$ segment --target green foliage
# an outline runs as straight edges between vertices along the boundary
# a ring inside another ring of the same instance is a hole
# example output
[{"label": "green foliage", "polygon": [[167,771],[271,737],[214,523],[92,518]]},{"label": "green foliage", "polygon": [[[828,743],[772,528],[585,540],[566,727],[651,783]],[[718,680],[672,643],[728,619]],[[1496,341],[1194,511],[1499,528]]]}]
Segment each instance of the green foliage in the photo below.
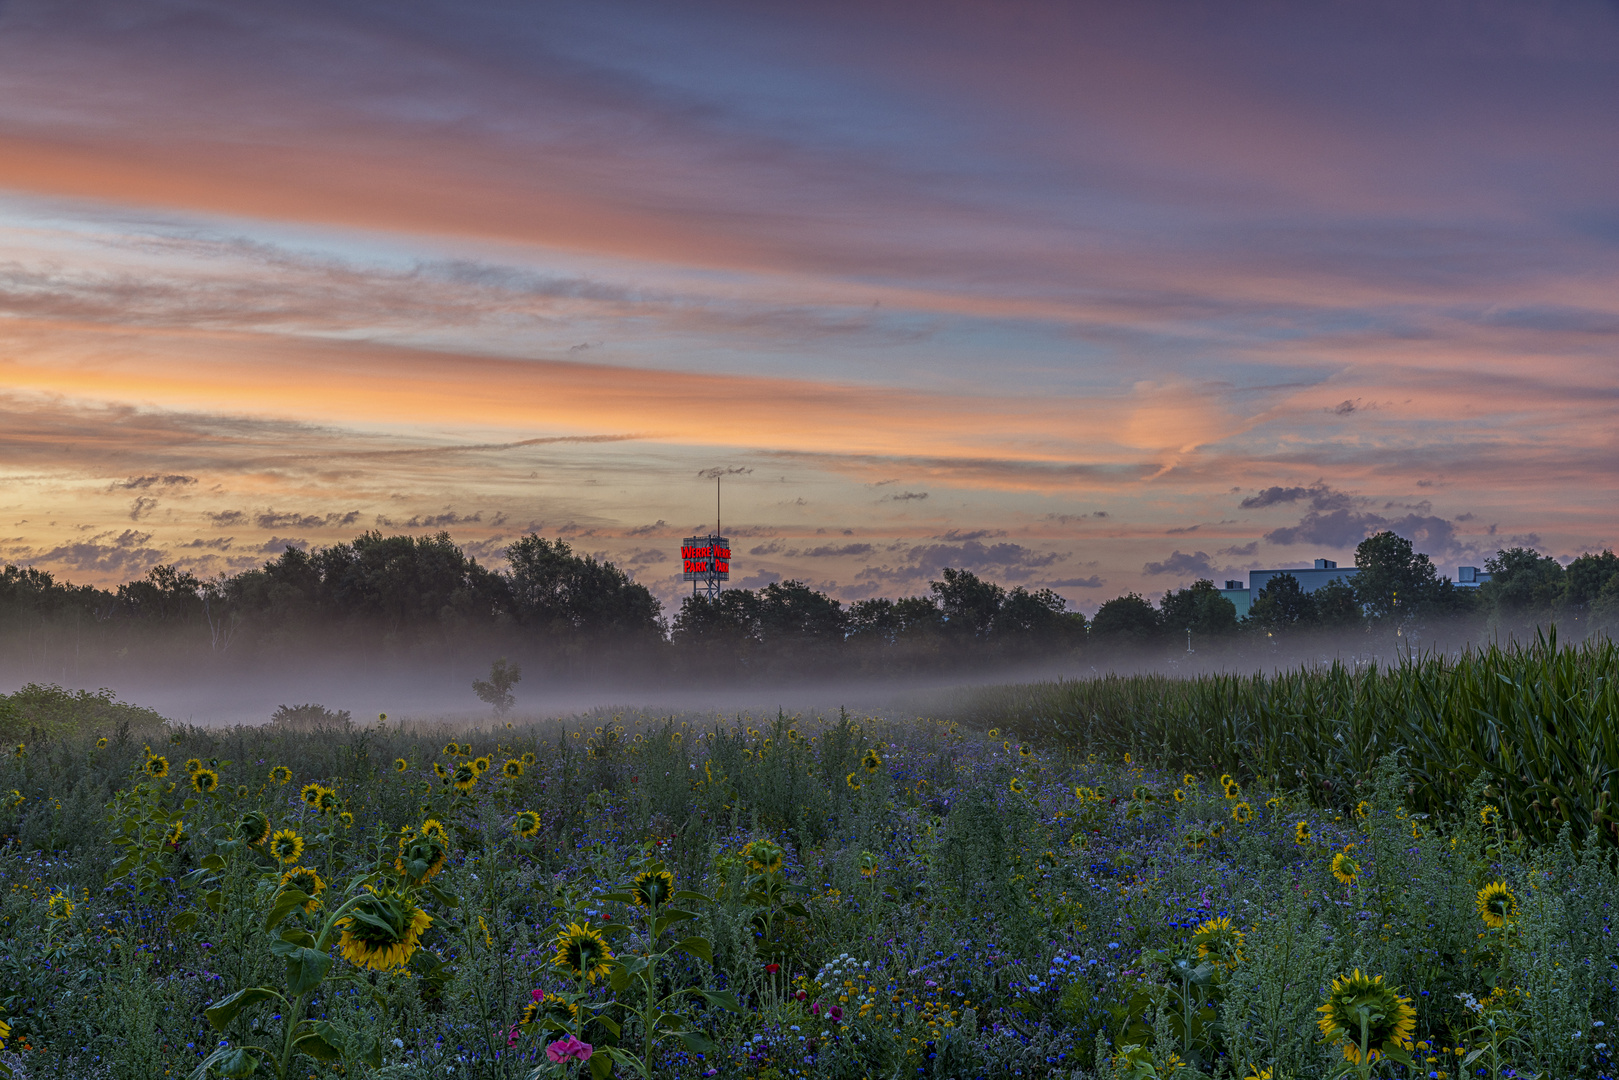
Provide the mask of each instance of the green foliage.
[{"label": "green foliage", "polygon": [[0,738],[8,740],[30,737],[37,739],[56,739],[84,735],[92,736],[121,734],[138,738],[162,726],[167,721],[154,710],[118,701],[109,689],[69,691],[59,686],[30,683],[9,695],[0,695]]}]

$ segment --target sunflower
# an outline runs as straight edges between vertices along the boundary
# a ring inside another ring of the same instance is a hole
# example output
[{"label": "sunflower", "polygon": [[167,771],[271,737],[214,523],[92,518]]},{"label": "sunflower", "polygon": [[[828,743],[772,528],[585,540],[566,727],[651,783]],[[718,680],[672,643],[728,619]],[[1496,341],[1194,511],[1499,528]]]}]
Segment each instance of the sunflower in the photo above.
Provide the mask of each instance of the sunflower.
[{"label": "sunflower", "polygon": [[280,881],[280,891],[297,891],[305,894],[311,898],[303,907],[304,912],[312,912],[321,904],[317,897],[327,887],[313,867],[295,866],[282,874]]},{"label": "sunflower", "polygon": [[511,780],[515,780],[521,778],[524,772],[524,763],[517,759],[508,759],[501,768],[501,772],[504,777]]},{"label": "sunflower", "polygon": [[874,774],[882,765],[882,760],[878,753],[873,749],[868,749],[862,757],[861,764],[868,774]]},{"label": "sunflower", "polygon": [[[536,755],[532,752],[526,752],[521,755],[521,760],[525,767],[531,767],[535,765],[536,761]],[[676,737],[678,741],[678,732]]]},{"label": "sunflower", "polygon": [[1229,800],[1235,800],[1240,799],[1242,794],[1240,785],[1234,781],[1223,785],[1224,797]]},{"label": "sunflower", "polygon": [[1279,811],[1282,807],[1282,799],[1278,796],[1274,796],[1266,800],[1266,808],[1272,811]]},{"label": "sunflower", "polygon": [[420,830],[421,835],[432,835],[437,837],[439,841],[447,846],[449,842],[447,831],[443,825],[437,819],[425,819]]},{"label": "sunflower", "polygon": [[1187,787],[1192,787],[1196,785],[1198,781],[1195,775],[1188,772],[1183,775],[1183,785]]},{"label": "sunflower", "polygon": [[63,891],[54,892],[49,898],[47,912],[49,917],[56,920],[65,920],[70,918],[74,909],[74,905],[69,894]]},{"label": "sunflower", "polygon": [[523,839],[530,839],[539,832],[542,823],[539,815],[533,811],[526,810],[518,813],[512,822],[512,829],[515,835]]},{"label": "sunflower", "polygon": [[283,829],[275,832],[270,841],[269,850],[272,856],[284,864],[295,864],[301,856],[304,845],[304,839],[291,829]]},{"label": "sunflower", "polygon": [[338,814],[338,818],[346,828],[352,828],[354,820],[353,814],[347,811],[343,811]]},{"label": "sunflower", "polygon": [[1514,895],[1503,881],[1497,880],[1482,887],[1476,894],[1475,903],[1480,916],[1486,925],[1494,929],[1501,929],[1518,915],[1518,905]]},{"label": "sunflower", "polygon": [[846,785],[853,790],[859,790],[862,785],[855,780],[857,772],[851,771],[846,777]]},{"label": "sunflower", "polygon": [[341,808],[341,802],[334,788],[322,788],[316,803],[317,807],[323,813],[330,814],[335,813]]},{"label": "sunflower", "polygon": [[1301,820],[1296,823],[1294,831],[1295,844],[1302,846],[1308,844],[1312,838],[1309,826],[1306,821]]},{"label": "sunflower", "polygon": [[1359,876],[1359,865],[1346,853],[1341,852],[1334,855],[1330,865],[1331,874],[1341,883],[1347,885],[1353,884]]},{"label": "sunflower", "polygon": [[9,793],[9,802],[12,807],[20,806],[26,801],[26,797],[17,789],[12,789]]},{"label": "sunflower", "polygon": [[1191,941],[1200,959],[1209,959],[1225,967],[1233,967],[1245,957],[1242,951],[1245,935],[1235,926],[1229,916],[1221,916],[1201,922],[1195,929]]},{"label": "sunflower", "polygon": [[1032,756],[1032,749],[1026,744],[1021,744],[1019,747],[1019,753],[1022,758],[1027,759]]},{"label": "sunflower", "polygon": [[324,788],[319,783],[308,783],[300,790],[300,800],[308,806],[315,807],[319,805]]},{"label": "sunflower", "polygon": [[200,794],[211,794],[217,790],[219,781],[218,775],[214,770],[204,768],[193,772],[191,776],[191,785]]},{"label": "sunflower", "polygon": [[170,846],[177,846],[184,837],[184,824],[183,820],[178,820],[173,822],[165,834],[164,843]]},{"label": "sunflower", "polygon": [[655,866],[638,874],[633,881],[630,888],[631,897],[636,905],[654,909],[668,902],[672,895],[674,879],[671,874],[660,866]]},{"label": "sunflower", "polygon": [[425,826],[420,833],[407,829],[401,833],[398,843],[398,856],[395,863],[396,870],[409,881],[418,885],[427,882],[440,871],[447,861],[448,845],[441,833],[427,830]]},{"label": "sunflower", "polygon": [[1484,805],[1478,812],[1481,823],[1487,826],[1493,824],[1499,819],[1500,813],[1499,809],[1492,805]]},{"label": "sunflower", "polygon": [[1229,774],[1222,774],[1219,779],[1220,782],[1223,787],[1231,785],[1234,781],[1234,778]]},{"label": "sunflower", "polygon": [[764,873],[776,873],[784,866],[785,850],[767,839],[759,839],[748,842],[742,849],[741,854],[747,860],[750,867]]},{"label": "sunflower", "polygon": [[1194,853],[1199,852],[1207,845],[1208,837],[1202,831],[1194,830],[1186,834],[1184,841],[1187,848]]},{"label": "sunflower", "polygon": [[1015,794],[1022,794],[1025,790],[1025,785],[1021,778],[1014,777],[1009,781],[1008,790]]},{"label": "sunflower", "polygon": [[869,851],[862,851],[857,863],[858,868],[862,877],[870,878],[875,876],[880,871],[880,862],[877,856]]},{"label": "sunflower", "polygon": [[1133,758],[1131,753],[1127,752],[1123,756],[1123,760],[1124,764],[1128,765],[1133,763]]},{"label": "sunflower", "polygon": [[1232,807],[1231,814],[1233,821],[1239,824],[1245,824],[1251,821],[1253,816],[1253,811],[1251,805],[1245,801],[1238,803]]},{"label": "sunflower", "polygon": [[243,799],[247,798],[250,793],[250,789],[248,785],[244,784],[238,784],[236,791],[237,798]]},{"label": "sunflower", "polygon": [[480,776],[491,768],[491,759],[486,755],[473,759],[472,764]]},{"label": "sunflower", "polygon": [[610,973],[612,968],[613,953],[600,932],[591,928],[588,921],[583,924],[573,923],[559,930],[555,943],[556,953],[553,959],[554,966],[567,970],[594,983],[597,979]]},{"label": "sunflower", "polygon": [[342,955],[356,966],[383,972],[406,964],[418,947],[421,935],[432,925],[432,918],[419,908],[408,894],[388,891],[365,894],[339,923],[342,928],[339,945]]},{"label": "sunflower", "polygon": [[1186,799],[1186,792],[1180,788],[1176,788],[1173,793],[1174,800],[1179,803],[1184,803]]},{"label": "sunflower", "polygon": [[1218,840],[1222,838],[1226,830],[1226,826],[1222,823],[1211,826],[1210,835],[1212,839]]},{"label": "sunflower", "polygon": [[239,820],[234,830],[234,836],[251,846],[262,844],[270,835],[270,823],[268,818],[262,811],[254,810],[243,815]]},{"label": "sunflower", "polygon": [[1372,809],[1370,802],[1366,800],[1362,800],[1355,806],[1355,814],[1359,819],[1364,820],[1369,817]]},{"label": "sunflower", "polygon": [[149,776],[156,778],[161,778],[167,776],[169,769],[169,763],[166,757],[159,755],[148,757],[143,767],[143,771]]},{"label": "sunflower", "polygon": [[407,771],[409,767],[408,761],[403,758],[396,758],[394,762],[394,768],[396,772],[403,773]]},{"label": "sunflower", "polygon": [[290,781],[292,774],[291,769],[284,765],[279,765],[272,768],[269,775],[271,780],[279,785],[283,785]]},{"label": "sunflower", "polygon": [[448,778],[451,774],[449,770],[441,763],[435,762],[432,767],[436,776],[442,780]]},{"label": "sunflower", "polygon": [[459,744],[454,741],[445,745],[442,752],[446,756],[456,757],[461,755],[462,750]]},{"label": "sunflower", "polygon": [[188,775],[194,775],[203,768],[202,764],[198,758],[192,758],[186,760],[184,767]]},{"label": "sunflower", "polygon": [[477,782],[480,774],[474,764],[467,762],[461,762],[455,769],[452,775],[452,783],[460,792],[470,792]]},{"label": "sunflower", "polygon": [[107,747],[108,743],[108,739],[105,737],[97,738],[96,745],[95,743],[97,749],[102,749]]},{"label": "sunflower", "polygon": [[1328,1044],[1340,1044],[1347,1059],[1357,1065],[1362,1062],[1363,1021],[1367,1058],[1371,1060],[1403,1051],[1414,1030],[1415,1014],[1409,999],[1400,996],[1395,988],[1383,984],[1382,976],[1366,977],[1357,968],[1353,974],[1335,979],[1324,1004],[1316,1010],[1322,1014],[1317,1024]]}]

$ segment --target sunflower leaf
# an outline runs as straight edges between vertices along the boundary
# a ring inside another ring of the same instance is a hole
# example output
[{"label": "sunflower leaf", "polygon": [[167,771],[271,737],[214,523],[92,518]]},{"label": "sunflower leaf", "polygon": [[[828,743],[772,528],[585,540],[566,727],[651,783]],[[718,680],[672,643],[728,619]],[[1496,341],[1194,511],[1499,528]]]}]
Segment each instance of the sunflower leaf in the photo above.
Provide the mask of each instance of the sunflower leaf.
[{"label": "sunflower leaf", "polygon": [[265,918],[263,928],[266,932],[272,930],[293,912],[311,901],[311,897],[299,891],[289,889],[278,894],[276,901]]},{"label": "sunflower leaf", "polygon": [[335,1029],[327,1022],[307,1020],[300,1024],[299,1029],[303,1033],[294,1038],[293,1045],[294,1049],[320,1061],[333,1061],[341,1058],[340,1040]]},{"label": "sunflower leaf", "polygon": [[241,1011],[259,1002],[272,999],[283,1000],[280,994],[266,987],[251,987],[236,991],[204,1010],[204,1015],[218,1031],[225,1031]]},{"label": "sunflower leaf", "polygon": [[712,948],[710,942],[705,938],[698,936],[694,936],[681,940],[675,947],[681,949],[696,958],[712,964],[713,960]]}]

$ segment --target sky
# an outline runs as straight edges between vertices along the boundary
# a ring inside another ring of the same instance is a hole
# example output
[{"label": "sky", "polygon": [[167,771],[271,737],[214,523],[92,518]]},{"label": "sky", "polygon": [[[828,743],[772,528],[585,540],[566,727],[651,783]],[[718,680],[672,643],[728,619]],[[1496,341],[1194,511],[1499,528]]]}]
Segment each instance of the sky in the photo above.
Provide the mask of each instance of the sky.
[{"label": "sky", "polygon": [[368,531],[450,534],[487,564],[529,530],[623,565],[669,605],[679,602],[679,539],[714,527],[716,472],[736,587],[796,578],[846,600],[921,593],[945,565],[1064,596],[1074,607],[1335,557],[1384,527],[1408,536],[1448,574],[1518,543],[1566,558],[1619,543],[1619,3],[619,3],[0,0],[0,559],[80,582],[114,584],[170,562],[209,577]]}]

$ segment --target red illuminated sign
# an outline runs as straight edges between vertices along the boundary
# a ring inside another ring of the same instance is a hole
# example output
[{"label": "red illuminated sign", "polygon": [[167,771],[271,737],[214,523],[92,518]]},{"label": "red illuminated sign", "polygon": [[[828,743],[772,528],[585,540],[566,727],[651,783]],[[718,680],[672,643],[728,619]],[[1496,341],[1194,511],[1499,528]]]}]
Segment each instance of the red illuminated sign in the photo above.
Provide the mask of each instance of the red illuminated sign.
[{"label": "red illuminated sign", "polygon": [[681,548],[681,557],[683,565],[683,579],[690,581],[717,579],[728,581],[732,554],[728,538],[719,536],[685,538]]}]

